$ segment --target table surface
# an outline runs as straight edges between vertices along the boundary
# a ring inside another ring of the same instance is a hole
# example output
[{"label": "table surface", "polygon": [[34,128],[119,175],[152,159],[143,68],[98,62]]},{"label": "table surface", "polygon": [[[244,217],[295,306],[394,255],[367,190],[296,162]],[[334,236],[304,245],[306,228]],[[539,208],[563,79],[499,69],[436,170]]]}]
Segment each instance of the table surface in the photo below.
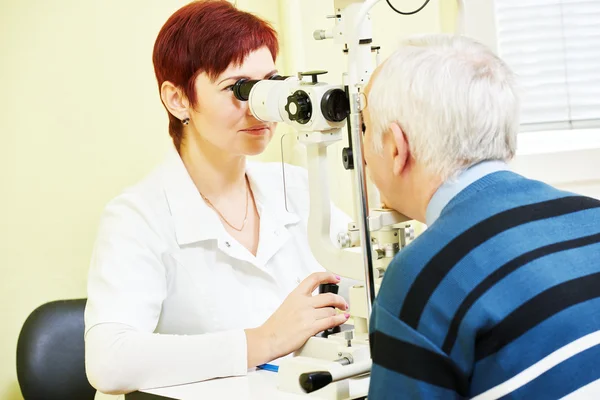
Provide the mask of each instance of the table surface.
[{"label": "table surface", "polygon": [[[284,392],[277,389],[277,373],[264,370],[257,370],[249,373],[245,376],[224,378],[183,385],[147,390],[126,395],[126,400],[146,400],[175,399],[179,400],[213,398],[244,400],[262,400],[266,399],[289,400],[307,399],[307,395],[302,395]],[[359,396],[368,390],[369,378],[350,379],[349,389],[351,395]]]}]

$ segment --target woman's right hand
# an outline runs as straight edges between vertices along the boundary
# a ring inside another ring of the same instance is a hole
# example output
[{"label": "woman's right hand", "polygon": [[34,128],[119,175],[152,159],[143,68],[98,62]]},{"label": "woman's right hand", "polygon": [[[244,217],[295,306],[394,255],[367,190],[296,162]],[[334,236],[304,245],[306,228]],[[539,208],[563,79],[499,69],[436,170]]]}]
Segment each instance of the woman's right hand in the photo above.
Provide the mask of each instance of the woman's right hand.
[{"label": "woman's right hand", "polygon": [[312,336],[320,332],[342,324],[348,320],[349,314],[337,314],[335,307],[344,312],[349,308],[344,298],[334,293],[312,294],[320,284],[329,283],[340,283],[340,277],[328,272],[318,272],[310,275],[293,290],[281,305],[263,325],[258,328],[246,330],[248,349],[248,366],[253,367],[291,353],[299,348]]}]

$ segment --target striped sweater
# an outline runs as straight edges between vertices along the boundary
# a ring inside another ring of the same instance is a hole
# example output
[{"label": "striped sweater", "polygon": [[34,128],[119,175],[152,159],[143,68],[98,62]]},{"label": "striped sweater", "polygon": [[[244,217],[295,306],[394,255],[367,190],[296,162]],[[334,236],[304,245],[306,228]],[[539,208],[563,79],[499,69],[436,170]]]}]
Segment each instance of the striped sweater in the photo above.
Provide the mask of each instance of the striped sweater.
[{"label": "striped sweater", "polygon": [[373,308],[370,326],[373,365],[368,399],[450,399],[467,398],[558,399],[600,379],[600,201],[562,191],[507,171],[485,175],[461,191],[443,209],[439,217],[424,233],[397,255],[388,268]]}]

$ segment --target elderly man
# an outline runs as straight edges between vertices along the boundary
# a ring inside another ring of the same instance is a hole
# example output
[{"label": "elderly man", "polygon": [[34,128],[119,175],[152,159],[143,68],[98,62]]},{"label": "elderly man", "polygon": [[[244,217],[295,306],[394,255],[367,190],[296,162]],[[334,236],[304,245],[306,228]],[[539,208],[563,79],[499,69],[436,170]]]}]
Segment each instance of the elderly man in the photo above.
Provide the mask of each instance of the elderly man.
[{"label": "elderly man", "polygon": [[553,399],[590,389],[600,373],[600,201],[559,190],[509,171],[506,163],[515,155],[519,104],[512,72],[500,59],[481,44],[460,36],[432,35],[408,40],[376,71],[365,91],[365,160],[370,174],[387,205],[416,220],[426,223],[429,228],[394,259],[385,275],[374,306],[370,327],[373,364],[369,399],[447,399],[469,397],[488,400],[506,396],[519,399]]}]

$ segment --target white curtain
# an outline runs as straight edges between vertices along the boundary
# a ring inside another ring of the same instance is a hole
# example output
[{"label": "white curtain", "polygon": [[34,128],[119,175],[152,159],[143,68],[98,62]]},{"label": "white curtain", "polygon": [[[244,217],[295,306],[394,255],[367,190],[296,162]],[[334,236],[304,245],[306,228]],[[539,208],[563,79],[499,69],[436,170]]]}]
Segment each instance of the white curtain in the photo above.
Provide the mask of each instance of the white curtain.
[{"label": "white curtain", "polygon": [[585,128],[600,126],[600,0],[495,0],[498,53],[512,68],[518,74],[523,96],[522,121],[524,130]]}]

